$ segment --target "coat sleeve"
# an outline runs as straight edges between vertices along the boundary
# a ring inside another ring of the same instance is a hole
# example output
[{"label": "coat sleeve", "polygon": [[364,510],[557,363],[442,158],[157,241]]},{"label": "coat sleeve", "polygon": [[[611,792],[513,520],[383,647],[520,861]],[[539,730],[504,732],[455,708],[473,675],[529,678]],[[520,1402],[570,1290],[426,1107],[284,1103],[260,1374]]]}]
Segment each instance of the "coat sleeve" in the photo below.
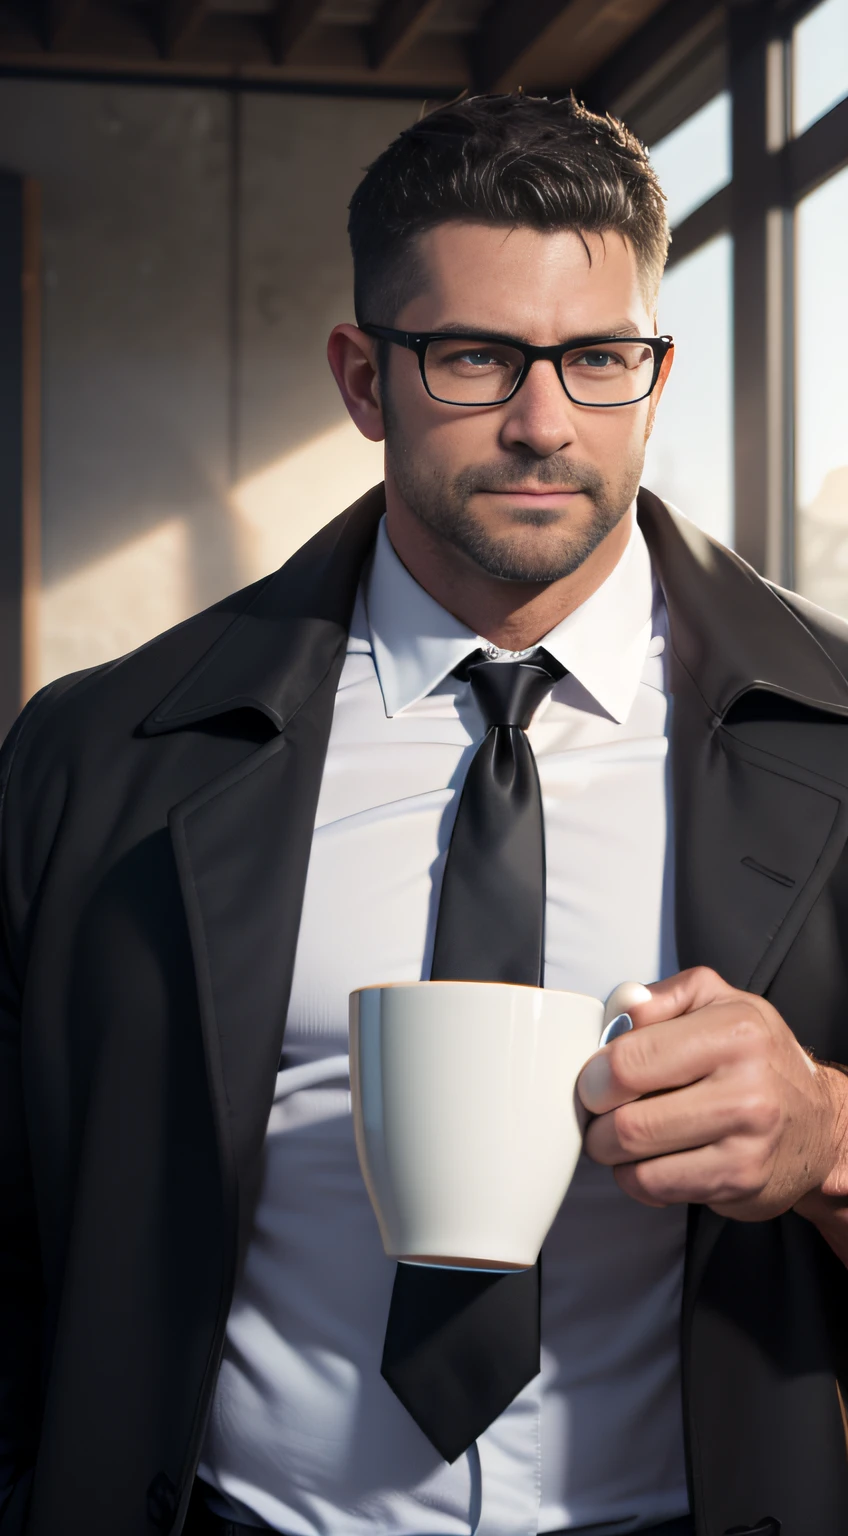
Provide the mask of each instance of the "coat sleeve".
[{"label": "coat sleeve", "polygon": [[22,1000],[25,982],[20,959],[22,953],[20,883],[15,874],[28,829],[10,816],[9,800],[20,806],[20,746],[51,689],[44,689],[25,709],[0,749],[0,1532],[22,1529],[26,1496],[38,1443],[42,1370],[41,1351],[43,1291],[35,1201],[31,1172],[21,1062]]}]

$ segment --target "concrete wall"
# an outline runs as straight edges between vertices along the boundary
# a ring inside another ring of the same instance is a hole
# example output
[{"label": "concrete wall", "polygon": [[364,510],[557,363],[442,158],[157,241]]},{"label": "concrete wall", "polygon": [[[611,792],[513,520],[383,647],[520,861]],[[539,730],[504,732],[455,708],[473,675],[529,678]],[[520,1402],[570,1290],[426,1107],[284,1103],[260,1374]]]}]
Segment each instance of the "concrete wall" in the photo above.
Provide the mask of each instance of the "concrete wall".
[{"label": "concrete wall", "polygon": [[121,653],[279,563],[313,531],[381,476],[381,454],[349,425],[323,356],[326,335],[335,320],[352,317],[346,203],[366,164],[416,113],[416,103],[230,94],[214,91],[9,79],[0,81],[0,167],[36,177],[42,185],[44,216],[44,398],[43,582],[40,606],[40,682]]}]

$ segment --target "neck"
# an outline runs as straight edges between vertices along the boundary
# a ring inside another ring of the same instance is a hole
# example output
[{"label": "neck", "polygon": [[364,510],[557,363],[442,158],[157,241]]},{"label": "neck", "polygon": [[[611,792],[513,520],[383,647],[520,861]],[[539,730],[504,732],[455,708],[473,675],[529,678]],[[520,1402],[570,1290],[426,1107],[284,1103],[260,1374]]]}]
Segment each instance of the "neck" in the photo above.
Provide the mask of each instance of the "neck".
[{"label": "neck", "polygon": [[386,502],[387,529],[393,548],[411,575],[438,603],[476,633],[504,649],[522,650],[535,644],[588,599],[602,585],[620,560],[631,534],[634,512],[632,506],[619,523],[573,573],[547,584],[505,581],[487,574],[459,549],[414,516],[388,484]]}]

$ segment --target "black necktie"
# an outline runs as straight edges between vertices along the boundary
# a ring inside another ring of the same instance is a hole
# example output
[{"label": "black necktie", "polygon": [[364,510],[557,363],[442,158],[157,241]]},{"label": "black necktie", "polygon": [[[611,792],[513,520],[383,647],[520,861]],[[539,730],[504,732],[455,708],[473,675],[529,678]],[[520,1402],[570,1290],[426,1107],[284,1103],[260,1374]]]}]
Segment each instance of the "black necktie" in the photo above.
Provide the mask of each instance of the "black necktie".
[{"label": "black necktie", "polygon": [[[564,669],[543,651],[517,663],[491,661],[479,650],[456,673],[467,677],[488,729],[467,771],[448,852],[437,920],[431,979],[496,981],[537,986],[543,983],[545,884],[544,826],[536,761],[525,733],[533,714]],[[540,1369],[540,1268],[506,1274],[397,1265],[381,1368],[384,1378],[445,1460],[451,1463],[476,1440]]]}]

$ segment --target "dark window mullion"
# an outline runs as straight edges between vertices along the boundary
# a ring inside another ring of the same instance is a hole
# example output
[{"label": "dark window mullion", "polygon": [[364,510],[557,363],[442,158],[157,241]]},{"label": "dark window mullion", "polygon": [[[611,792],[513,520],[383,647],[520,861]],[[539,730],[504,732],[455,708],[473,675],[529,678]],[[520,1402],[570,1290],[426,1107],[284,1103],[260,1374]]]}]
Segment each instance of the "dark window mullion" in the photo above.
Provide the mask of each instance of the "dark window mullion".
[{"label": "dark window mullion", "polygon": [[674,227],[667,266],[669,270],[712,239],[729,231],[731,220],[731,187],[726,185]]},{"label": "dark window mullion", "polygon": [[759,1],[753,5],[732,8],[729,14],[729,67],[732,98],[732,134],[731,231],[733,238],[733,380],[735,549],[758,570],[765,573],[769,564],[769,455],[768,382],[767,210],[769,201],[769,159],[766,148],[767,41],[772,7]]},{"label": "dark window mullion", "polygon": [[783,180],[792,202],[796,203],[819,185],[848,164],[848,96],[797,137],[790,139],[780,152],[780,157],[783,162]]}]

